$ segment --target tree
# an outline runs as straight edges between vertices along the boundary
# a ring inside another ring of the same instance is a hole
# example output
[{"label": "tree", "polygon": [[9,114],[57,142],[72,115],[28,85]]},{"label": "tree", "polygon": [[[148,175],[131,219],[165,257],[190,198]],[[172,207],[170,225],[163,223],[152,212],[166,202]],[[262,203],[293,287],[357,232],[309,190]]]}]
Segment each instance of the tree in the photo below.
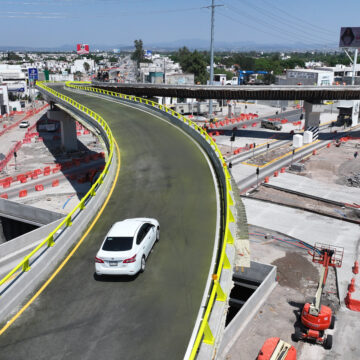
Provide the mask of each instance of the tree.
[{"label": "tree", "polygon": [[214,74],[226,74],[226,78],[227,80],[231,80],[233,76],[234,77],[235,76],[233,72],[229,71],[228,71],[224,69],[215,68],[214,70]]},{"label": "tree", "polygon": [[179,62],[180,65],[184,73],[193,73],[195,76],[195,83],[199,82],[203,84],[209,79],[209,75],[206,69],[207,65],[206,59],[204,53],[201,53],[196,50],[192,52],[184,46],[178,52],[174,53],[171,57],[173,61]]},{"label": "tree", "polygon": [[145,59],[144,56],[143,43],[141,39],[134,41],[135,50],[132,55],[131,58],[133,60],[137,62],[137,65]]},{"label": "tree", "polygon": [[11,61],[12,60],[17,61],[22,60],[22,58],[13,52],[8,52],[7,55],[7,60]]},{"label": "tree", "polygon": [[84,62],[83,66],[85,70],[86,73],[89,71],[90,67],[89,63],[85,62]]}]

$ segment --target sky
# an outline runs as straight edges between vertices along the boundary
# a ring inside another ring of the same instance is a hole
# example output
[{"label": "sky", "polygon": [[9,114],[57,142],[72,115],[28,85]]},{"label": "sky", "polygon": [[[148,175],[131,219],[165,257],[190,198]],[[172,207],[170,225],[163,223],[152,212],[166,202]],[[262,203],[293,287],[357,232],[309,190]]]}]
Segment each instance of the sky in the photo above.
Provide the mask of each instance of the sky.
[{"label": "sky", "polygon": [[[145,49],[147,44],[169,43],[181,40],[197,39],[210,42],[210,9],[205,8],[211,4],[211,0],[30,0],[0,0],[0,46],[55,47],[74,44],[83,43],[112,46],[131,45],[135,39],[143,39]],[[360,26],[360,0],[215,0],[217,5],[215,19],[215,42],[245,42],[261,44],[288,44],[300,42],[308,45],[338,43],[340,26]]]}]

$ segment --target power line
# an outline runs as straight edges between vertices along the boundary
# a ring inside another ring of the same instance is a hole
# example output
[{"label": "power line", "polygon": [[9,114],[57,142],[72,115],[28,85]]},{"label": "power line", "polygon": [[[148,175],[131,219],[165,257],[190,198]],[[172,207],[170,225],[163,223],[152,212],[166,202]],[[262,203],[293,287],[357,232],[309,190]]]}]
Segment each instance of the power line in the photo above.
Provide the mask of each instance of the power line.
[{"label": "power line", "polygon": [[295,19],[303,24],[307,24],[309,26],[313,27],[317,31],[321,31],[327,34],[328,35],[335,35],[330,31],[328,30],[311,23],[294,15],[289,13],[284,10],[277,7],[272,3],[270,3],[266,0],[260,0],[265,3],[269,6],[278,11],[281,12],[287,16],[292,18]]},{"label": "power line", "polygon": [[253,29],[253,30],[257,31],[262,34],[269,34],[269,33],[278,38],[281,38],[286,41],[293,40],[293,38],[284,34],[285,36],[285,37],[275,32],[270,31],[272,30],[267,30],[265,31],[258,28],[249,23],[243,21],[239,21],[239,19],[235,19],[232,17],[225,14],[219,12],[219,16],[220,15],[234,22],[239,23]]},{"label": "power line", "polygon": [[271,29],[278,32],[278,33],[283,35],[286,34],[286,36],[293,34],[291,39],[294,41],[294,36],[299,37],[300,36],[302,41],[303,41],[305,37],[305,43],[307,37],[307,43],[315,44],[314,43],[313,38],[309,36],[304,36],[304,34],[300,34],[290,30],[287,28],[285,29],[280,26],[272,24],[265,20],[261,19],[261,21],[259,21],[259,19],[254,16],[247,13],[243,10],[240,10],[235,7],[230,5],[229,8],[234,12],[238,14],[243,16],[244,15],[248,18],[252,18],[259,26],[266,27],[266,32],[268,32],[270,28]]},{"label": "power line", "polygon": [[[302,34],[307,33],[306,37],[307,36],[313,37],[313,31],[309,31],[302,25],[303,26],[294,23],[274,13],[267,9],[267,10],[262,9],[262,8],[250,3],[246,0],[241,0],[245,5],[256,10],[257,11],[265,15],[265,16],[278,22],[279,20],[283,23],[287,24],[292,27],[292,29],[296,31],[300,31]],[[318,39],[329,42],[333,41],[328,38],[321,37],[317,36]],[[299,30],[297,30],[293,28],[297,28]],[[328,36],[330,35],[326,35],[324,36]]]}]

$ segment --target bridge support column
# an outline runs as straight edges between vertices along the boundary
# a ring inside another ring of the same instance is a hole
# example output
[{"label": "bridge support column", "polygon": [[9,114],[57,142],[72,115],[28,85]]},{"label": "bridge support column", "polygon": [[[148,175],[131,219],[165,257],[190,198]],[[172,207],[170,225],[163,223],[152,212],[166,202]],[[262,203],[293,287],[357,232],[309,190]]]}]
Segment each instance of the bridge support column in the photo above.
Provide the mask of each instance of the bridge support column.
[{"label": "bridge support column", "polygon": [[67,151],[78,151],[78,146],[76,130],[76,121],[68,115],[68,114],[61,110],[50,110],[46,113],[49,120],[55,120],[60,121],[61,127],[61,141],[63,148]]},{"label": "bridge support column", "polygon": [[314,101],[315,102],[304,101],[305,119],[305,127],[304,125],[305,130],[311,131],[313,134],[313,138],[315,141],[318,137],[319,128],[320,124],[320,113],[321,111],[320,104]]}]

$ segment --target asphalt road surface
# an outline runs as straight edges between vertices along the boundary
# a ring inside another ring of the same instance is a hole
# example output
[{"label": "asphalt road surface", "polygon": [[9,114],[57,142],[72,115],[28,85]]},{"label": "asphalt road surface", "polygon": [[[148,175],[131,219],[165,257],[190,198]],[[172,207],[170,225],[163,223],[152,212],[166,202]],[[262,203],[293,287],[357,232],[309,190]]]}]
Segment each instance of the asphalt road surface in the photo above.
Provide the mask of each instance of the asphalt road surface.
[{"label": "asphalt road surface", "polygon": [[[39,297],[0,338],[0,358],[13,360],[68,359],[140,359],[183,359],[199,309],[210,265],[216,229],[216,200],[215,187],[208,163],[194,142],[176,128],[152,115],[120,105],[85,95],[74,94],[59,87],[56,89],[63,92],[102,115],[109,124],[119,145],[121,154],[121,171],[115,190],[103,214],[87,238],[67,264]],[[115,221],[127,218],[144,216],[157,218],[161,224],[160,242],[156,244],[147,262],[146,271],[135,278],[107,278],[98,282],[94,277],[94,257],[107,231]]]}]

